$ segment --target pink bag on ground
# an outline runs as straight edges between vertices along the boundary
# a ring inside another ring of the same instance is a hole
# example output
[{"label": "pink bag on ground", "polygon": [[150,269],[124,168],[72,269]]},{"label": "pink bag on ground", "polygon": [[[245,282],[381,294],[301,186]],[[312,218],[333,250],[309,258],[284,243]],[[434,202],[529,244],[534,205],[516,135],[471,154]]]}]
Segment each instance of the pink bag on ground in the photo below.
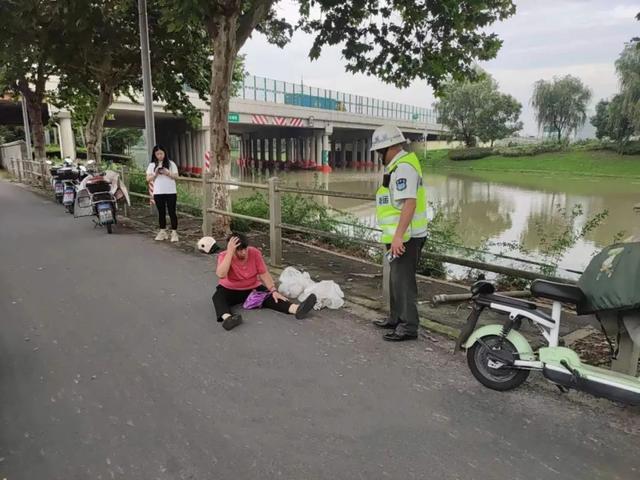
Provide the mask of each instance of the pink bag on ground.
[{"label": "pink bag on ground", "polygon": [[272,294],[268,291],[263,291],[253,290],[249,295],[245,301],[243,305],[243,309],[256,309],[261,308],[266,298]]}]

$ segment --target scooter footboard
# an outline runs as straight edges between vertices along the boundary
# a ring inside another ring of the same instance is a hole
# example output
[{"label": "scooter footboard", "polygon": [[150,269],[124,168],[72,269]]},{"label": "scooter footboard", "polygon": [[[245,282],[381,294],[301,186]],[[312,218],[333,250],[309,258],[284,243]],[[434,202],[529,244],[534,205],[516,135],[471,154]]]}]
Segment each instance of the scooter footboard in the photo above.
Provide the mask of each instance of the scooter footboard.
[{"label": "scooter footboard", "polygon": [[573,350],[562,347],[546,347],[539,350],[539,357],[543,364],[543,374],[550,382],[569,388],[585,392],[595,396],[632,405],[640,405],[640,379],[635,377],[611,371],[606,369],[584,364]]}]

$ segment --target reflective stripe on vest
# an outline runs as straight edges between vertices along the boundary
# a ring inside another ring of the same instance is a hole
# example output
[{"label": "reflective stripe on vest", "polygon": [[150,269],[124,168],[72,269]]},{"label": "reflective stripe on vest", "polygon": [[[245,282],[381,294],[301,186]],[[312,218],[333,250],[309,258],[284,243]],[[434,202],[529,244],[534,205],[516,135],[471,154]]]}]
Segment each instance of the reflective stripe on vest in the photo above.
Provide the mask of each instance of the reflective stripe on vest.
[{"label": "reflective stripe on vest", "polygon": [[[401,157],[389,166],[388,171],[390,175],[400,164],[405,163],[411,165],[417,172],[421,180],[417,190],[416,201],[416,209],[411,223],[407,230],[403,236],[403,241],[406,242],[413,236],[421,236],[425,234],[427,229],[427,211],[426,190],[422,181],[422,171],[420,163],[417,157],[414,153],[409,153]],[[382,231],[380,242],[389,245],[392,241],[398,226],[401,214],[401,210],[395,207],[391,199],[391,193],[388,187],[381,186],[376,193],[376,212],[377,222]]]}]

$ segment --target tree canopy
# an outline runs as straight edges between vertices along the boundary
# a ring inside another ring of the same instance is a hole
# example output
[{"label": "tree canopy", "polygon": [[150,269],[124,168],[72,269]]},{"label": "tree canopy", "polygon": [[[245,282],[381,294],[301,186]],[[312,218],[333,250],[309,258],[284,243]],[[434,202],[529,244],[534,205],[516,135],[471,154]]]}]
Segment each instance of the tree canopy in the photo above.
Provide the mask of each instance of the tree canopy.
[{"label": "tree canopy", "polygon": [[640,40],[636,40],[627,44],[616,62],[616,69],[621,85],[622,108],[626,116],[630,121],[636,132],[640,132]]},{"label": "tree canopy", "polygon": [[61,33],[55,29],[56,13],[56,2],[52,0],[1,0],[0,9],[0,93],[9,92],[16,96],[23,96],[26,101],[33,137],[35,155],[41,162],[46,158],[45,150],[44,127],[42,119],[42,105],[46,95],[46,82],[56,71],[56,67],[51,60],[52,53],[55,49],[55,43]]},{"label": "tree canopy", "polygon": [[576,132],[587,121],[587,108],[592,95],[590,90],[579,78],[570,75],[560,78],[554,77],[552,81],[540,80],[535,83],[531,103],[535,111],[538,127],[554,133],[559,141]]},{"label": "tree canopy", "polygon": [[448,128],[451,138],[462,141],[469,147],[474,146],[478,139],[492,144],[496,140],[508,137],[522,128],[522,122],[518,121],[523,106],[512,96],[498,91],[498,84],[489,76],[483,73],[478,80],[472,81],[468,80],[448,83],[443,88],[441,92],[441,98],[436,105],[439,121]]},{"label": "tree canopy", "polygon": [[[60,82],[57,95],[58,105],[72,109],[75,118],[83,122],[89,158],[99,159],[105,118],[112,103],[119,95],[128,95],[132,100],[142,88],[140,45],[137,3],[126,0],[115,0],[108,2],[87,2],[83,0],[58,0],[59,28],[66,33],[53,58],[60,73]],[[182,115],[193,125],[200,121],[199,113],[189,100],[185,85],[189,86],[204,98],[208,89],[208,76],[211,53],[207,33],[203,28],[185,28],[177,36],[162,19],[158,1],[153,0],[148,3],[148,16],[154,99],[165,101],[168,110]]]},{"label": "tree canopy", "polygon": [[[228,116],[234,59],[248,38],[256,31],[265,35],[271,43],[282,46],[288,42],[294,30],[298,28],[314,37],[313,45],[309,53],[310,58],[317,60],[326,46],[340,46],[347,71],[375,76],[386,82],[402,87],[417,78],[425,80],[437,90],[448,78],[461,79],[473,72],[474,61],[495,58],[502,41],[487,29],[495,22],[515,14],[515,4],[510,0],[481,0],[470,2],[443,0],[366,0],[338,2],[331,0],[297,0],[299,19],[289,19],[279,16],[276,9],[277,0],[221,0],[213,2],[206,0],[161,0],[164,14],[172,28],[179,31],[187,25],[202,24],[207,28],[213,48],[212,77],[210,92],[212,103],[210,124],[211,128],[212,175],[219,180],[228,180],[230,173],[230,158]],[[211,197],[214,208],[227,210],[228,190],[221,185],[212,185]],[[223,230],[228,229],[228,219],[220,215],[218,227]],[[204,224],[202,229],[208,234],[211,226]],[[208,205],[210,201],[208,192],[203,202]]]}]

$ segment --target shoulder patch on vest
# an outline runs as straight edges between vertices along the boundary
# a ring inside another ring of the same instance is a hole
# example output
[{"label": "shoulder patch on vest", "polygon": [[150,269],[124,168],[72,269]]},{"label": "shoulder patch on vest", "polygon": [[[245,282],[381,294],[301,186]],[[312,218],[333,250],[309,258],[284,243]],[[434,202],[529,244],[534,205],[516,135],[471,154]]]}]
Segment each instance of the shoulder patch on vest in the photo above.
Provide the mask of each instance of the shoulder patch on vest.
[{"label": "shoulder patch on vest", "polygon": [[396,188],[398,191],[402,191],[406,189],[407,187],[407,179],[405,178],[400,178],[396,180]]}]

